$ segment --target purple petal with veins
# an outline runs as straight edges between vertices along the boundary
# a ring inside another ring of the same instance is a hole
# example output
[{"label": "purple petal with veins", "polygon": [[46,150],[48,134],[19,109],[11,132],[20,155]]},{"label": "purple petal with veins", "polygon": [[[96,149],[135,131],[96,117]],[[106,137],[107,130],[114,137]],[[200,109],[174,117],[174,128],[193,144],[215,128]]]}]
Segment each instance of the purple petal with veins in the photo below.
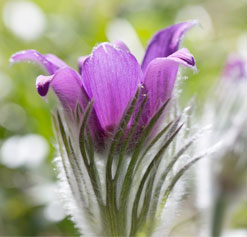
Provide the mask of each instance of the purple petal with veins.
[{"label": "purple petal with veins", "polygon": [[51,54],[46,54],[45,56],[48,61],[49,61],[58,68],[61,68],[69,66],[62,60],[55,55]]},{"label": "purple petal with veins", "polygon": [[142,67],[143,71],[145,71],[149,63],[156,58],[165,57],[167,57],[177,51],[179,47],[182,38],[186,31],[190,29],[192,27],[198,24],[196,21],[188,21],[190,22],[185,22],[176,24],[162,30],[156,33],[153,37],[149,43],[142,63]]},{"label": "purple petal with veins", "polygon": [[68,67],[64,67],[66,68],[59,69],[54,75],[50,76],[42,76],[42,75],[37,78],[36,85],[38,93],[42,96],[45,96],[48,92],[50,85],[61,102],[63,106],[67,111],[72,111],[74,110],[78,102],[84,110],[87,105],[89,100],[87,95],[86,93],[81,86],[81,80],[79,75],[72,69]]},{"label": "purple petal with veins", "polygon": [[27,50],[14,54],[11,58],[12,62],[30,61],[40,64],[51,76],[38,76],[36,83],[37,91],[42,96],[46,96],[51,86],[65,110],[71,115],[71,111],[74,111],[78,103],[79,103],[84,111],[90,100],[94,100],[94,107],[90,117],[89,126],[94,138],[100,143],[104,140],[105,134],[112,134],[112,132],[119,123],[124,111],[135,94],[139,85],[143,85],[140,98],[137,103],[137,107],[130,121],[129,125],[131,125],[146,94],[148,94],[148,100],[145,108],[140,118],[135,135],[141,133],[142,129],[167,99],[171,97],[180,64],[196,70],[195,62],[193,57],[187,49],[178,50],[182,38],[185,32],[198,22],[192,21],[177,24],[162,30],[155,34],[148,45],[142,66],[139,65],[136,59],[130,52],[128,48],[122,41],[118,41],[113,44],[108,43],[104,43],[95,48],[90,56],[83,56],[78,59],[78,64],[79,74],[71,68],[66,65],[63,61],[53,54],[42,55],[37,50]]},{"label": "purple petal with veins", "polygon": [[[68,67],[63,68],[58,70],[54,75],[50,76],[39,76],[36,81],[36,85],[38,93],[42,96],[45,96],[48,92],[50,85],[57,96],[66,112],[71,117],[72,113],[70,112],[75,111],[78,102],[84,112],[88,104],[89,100],[88,96],[82,86],[80,77],[77,72],[72,69]],[[97,144],[102,144],[103,142],[104,132],[101,127],[94,109],[93,109],[91,113],[90,118],[88,125],[92,135]]]},{"label": "purple petal with veins", "polygon": [[124,50],[115,47],[108,43],[104,43],[96,47],[90,57],[85,60],[82,69],[82,82],[85,89],[90,98],[94,100],[94,107],[98,118],[103,129],[110,131],[118,124],[123,113],[132,97],[135,95],[137,89],[143,78],[143,74],[140,66],[132,54]]},{"label": "purple petal with veins", "polygon": [[40,54],[38,51],[34,50],[25,50],[23,51],[17,52],[16,54],[12,55],[10,60],[12,64],[13,63],[22,62],[28,61],[26,62],[33,62],[38,64],[42,67],[51,75],[55,73],[59,68],[66,66],[66,64],[60,59],[54,55],[51,54],[45,55]]},{"label": "purple petal with veins", "polygon": [[149,107],[150,105],[149,113],[149,117],[153,116],[153,114],[157,112],[161,105],[165,102],[171,97],[174,86],[176,79],[179,65],[183,65],[190,68],[196,70],[195,61],[193,57],[187,49],[182,49],[167,57],[153,59],[148,66],[144,75],[144,84],[149,94]]}]

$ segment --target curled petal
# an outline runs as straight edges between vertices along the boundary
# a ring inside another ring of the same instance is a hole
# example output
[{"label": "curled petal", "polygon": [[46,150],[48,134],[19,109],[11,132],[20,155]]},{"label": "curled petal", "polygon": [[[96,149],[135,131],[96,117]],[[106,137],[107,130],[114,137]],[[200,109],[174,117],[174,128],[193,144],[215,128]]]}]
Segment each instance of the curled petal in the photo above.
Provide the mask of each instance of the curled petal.
[{"label": "curled petal", "polygon": [[196,70],[196,66],[194,57],[193,56],[188,50],[189,49],[184,48],[177,51],[168,57],[167,58],[171,60],[171,59],[175,62],[176,62],[185,66],[194,69],[192,70]]},{"label": "curled petal", "polygon": [[72,69],[68,67],[65,68],[59,69],[54,75],[50,76],[42,76],[42,75],[37,78],[36,85],[38,93],[42,96],[45,96],[48,92],[50,86],[51,86],[57,96],[65,109],[68,111],[74,111],[78,102],[80,104],[82,108],[86,108],[86,106],[88,102],[88,97],[84,90],[82,89],[81,85],[81,81],[79,75]]},{"label": "curled petal", "polygon": [[[46,96],[51,86],[68,115],[73,117],[72,115],[76,108],[78,103],[81,107],[83,111],[84,111],[89,101],[89,98],[82,86],[81,78],[74,70],[69,67],[60,59],[54,55],[51,54],[43,55],[38,52],[34,50],[27,50],[14,54],[11,58],[11,62],[16,63],[14,62],[28,61],[35,62],[41,65],[51,75],[47,76],[40,75],[36,81],[36,86],[38,93],[42,96]],[[88,125],[92,135],[98,145],[103,144],[103,140],[104,133],[101,127],[95,112],[95,109],[91,113],[90,120]]]},{"label": "curled petal", "polygon": [[143,71],[145,71],[148,65],[153,59],[163,57],[167,57],[177,51],[179,47],[179,45],[184,34],[184,33],[192,27],[198,24],[196,21],[188,21],[190,22],[185,22],[176,24],[162,30],[156,33],[153,37],[149,43],[142,63],[142,67]]},{"label": "curled petal", "polygon": [[115,47],[108,43],[104,43],[95,48],[91,56],[85,60],[82,70],[82,82],[85,89],[90,98],[93,98],[94,102],[94,107],[98,118],[103,129],[110,131],[118,124],[123,113],[130,100],[134,95],[139,85],[143,78],[143,75],[140,66],[133,55],[126,51]]},{"label": "curled petal", "polygon": [[58,58],[54,55],[48,54],[50,55],[43,55],[38,52],[39,51],[33,50],[23,50],[25,51],[21,51],[13,55],[12,56],[10,60],[11,64],[12,63],[27,61],[36,63],[43,67],[50,75],[55,73],[58,69],[66,65],[62,60]]},{"label": "curled petal", "polygon": [[46,96],[47,92],[48,93],[50,85],[50,83],[52,80],[54,76],[55,75],[49,76],[45,76],[41,75],[37,77],[36,82],[36,88],[41,97]]},{"label": "curled petal", "polygon": [[195,61],[193,57],[187,49],[182,49],[165,58],[157,58],[152,61],[148,66],[145,73],[144,78],[144,84],[148,91],[149,97],[149,117],[153,115],[160,107],[163,103],[167,101],[171,96],[174,86],[177,75],[179,65],[183,65],[190,68],[196,70]]}]

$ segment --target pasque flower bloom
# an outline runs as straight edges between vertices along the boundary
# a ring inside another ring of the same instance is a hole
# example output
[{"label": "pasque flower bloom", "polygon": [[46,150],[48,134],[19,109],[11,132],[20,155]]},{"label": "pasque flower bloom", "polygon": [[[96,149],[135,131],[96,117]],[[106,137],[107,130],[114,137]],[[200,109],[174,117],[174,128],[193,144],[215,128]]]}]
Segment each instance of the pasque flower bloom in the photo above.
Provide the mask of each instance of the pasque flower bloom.
[{"label": "pasque flower bloom", "polygon": [[[188,109],[179,116],[175,115],[169,122],[163,123],[164,127],[160,131],[156,130],[165,110],[168,101],[172,94],[178,71],[180,65],[196,69],[194,58],[186,48],[179,49],[180,42],[185,32],[197,23],[195,22],[185,22],[171,26],[156,33],[151,40],[147,48],[142,64],[140,65],[124,43],[120,41],[113,44],[103,43],[95,47],[91,55],[78,58],[78,73],[54,55],[43,55],[34,50],[27,50],[14,54],[11,58],[12,62],[32,61],[38,63],[48,72],[47,76],[39,75],[36,81],[37,91],[42,96],[46,96],[51,86],[61,103],[63,110],[59,110],[54,119],[54,127],[57,133],[57,137],[61,158],[58,163],[61,178],[63,182],[62,189],[66,196],[67,203],[72,203],[68,211],[83,235],[124,236],[134,236],[143,231],[150,236],[160,222],[165,203],[172,189],[184,172],[199,159],[198,157],[189,161],[177,172],[170,173],[178,159],[186,152],[196,138],[194,137],[185,142],[181,142],[189,133],[186,121],[189,119]],[[164,153],[169,154],[165,162],[161,164]],[[178,138],[177,133],[183,134]],[[169,175],[169,181],[165,182]]]},{"label": "pasque flower bloom", "polygon": [[94,101],[94,123],[90,125],[102,132],[111,132],[119,122],[122,115],[128,104],[135,94],[139,86],[144,86],[142,91],[149,94],[146,111],[142,118],[146,118],[145,123],[155,114],[164,102],[171,96],[178,70],[179,65],[183,65],[190,68],[195,68],[195,62],[193,57],[186,48],[178,50],[181,39],[186,31],[196,24],[196,22],[184,22],[169,27],[156,33],[151,40],[147,48],[142,64],[140,66],[136,59],[131,53],[123,42],[117,42],[114,44],[106,43],[102,43],[95,47],[91,55],[87,57],[82,57],[78,60],[79,64],[79,74],[54,55],[49,54],[43,55],[34,50],[27,50],[16,53],[11,58],[11,62],[32,61],[38,63],[48,72],[48,76],[41,75],[37,78],[36,83],[38,93],[42,96],[46,95],[50,86],[54,90],[66,111],[74,111],[78,102],[84,111],[90,99]]}]

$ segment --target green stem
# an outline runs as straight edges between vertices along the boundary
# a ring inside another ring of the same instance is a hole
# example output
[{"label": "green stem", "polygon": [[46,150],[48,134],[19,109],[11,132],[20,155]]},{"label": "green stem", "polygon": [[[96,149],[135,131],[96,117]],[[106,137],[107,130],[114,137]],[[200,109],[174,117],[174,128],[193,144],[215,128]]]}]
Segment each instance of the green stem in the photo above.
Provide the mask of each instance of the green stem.
[{"label": "green stem", "polygon": [[226,209],[227,205],[227,201],[223,194],[221,192],[217,197],[216,199],[214,208],[213,213],[212,227],[211,234],[214,237],[220,237],[221,235],[222,228],[224,221],[224,216]]},{"label": "green stem", "polygon": [[108,221],[109,231],[111,236],[120,236],[120,231],[119,224],[118,219],[119,221],[118,214],[118,213],[116,201],[116,194],[114,186],[114,182],[112,179],[108,181],[107,188],[107,205],[106,205],[108,216]]},{"label": "green stem", "polygon": [[118,216],[116,212],[113,210],[110,209],[112,208],[107,207],[108,209],[108,236],[116,237],[120,236],[124,236],[121,233],[119,224],[118,220]]}]

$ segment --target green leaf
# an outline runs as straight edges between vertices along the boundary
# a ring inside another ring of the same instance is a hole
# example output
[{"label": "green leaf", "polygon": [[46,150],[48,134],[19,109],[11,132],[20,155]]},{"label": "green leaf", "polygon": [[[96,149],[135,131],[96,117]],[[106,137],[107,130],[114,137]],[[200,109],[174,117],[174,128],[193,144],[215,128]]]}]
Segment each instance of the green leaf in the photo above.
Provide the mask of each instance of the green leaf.
[{"label": "green leaf", "polygon": [[[153,184],[158,167],[161,160],[162,156],[175,137],[181,129],[183,125],[182,123],[175,131],[174,131],[166,141],[165,143],[154,157],[145,172],[139,186],[135,199],[132,211],[132,220],[131,235],[133,235],[139,230],[135,229],[142,225],[146,218],[146,215],[150,205],[150,201],[152,193]],[[137,213],[137,212],[143,188],[149,176],[150,176],[145,195],[144,203],[143,203],[140,215],[138,218]]]},{"label": "green leaf", "polygon": [[126,222],[126,218],[127,206],[129,195],[132,185],[132,178],[135,167],[138,160],[139,155],[143,148],[144,147],[142,147],[145,142],[150,134],[152,130],[163,113],[169,101],[168,99],[166,102],[152,118],[145,128],[144,128],[143,132],[138,141],[134,151],[127,169],[127,171],[124,178],[120,193],[120,198],[119,202],[120,206],[119,209],[119,213],[121,213],[121,221],[124,225]]},{"label": "green leaf", "polygon": [[155,216],[157,209],[157,207],[161,190],[162,187],[165,181],[168,174],[172,169],[177,160],[181,157],[188,148],[193,144],[194,138],[193,138],[183,146],[171,160],[164,171],[163,171],[155,188],[153,202],[150,211],[150,218],[149,216],[150,222],[148,228],[148,233],[151,233],[154,227],[155,223]]},{"label": "green leaf", "polygon": [[59,125],[57,120],[54,114],[52,114],[52,118],[55,131],[56,136],[58,143],[60,153],[62,160],[61,158],[62,162],[62,163],[66,177],[67,182],[68,182],[71,189],[73,195],[75,195],[75,191],[73,186],[69,177],[69,174],[67,166],[65,162],[66,156],[64,152],[63,145],[63,141],[61,139],[61,131],[59,129]]},{"label": "green leaf", "polygon": [[127,108],[124,112],[118,127],[116,131],[117,131],[113,138],[113,142],[111,144],[107,160],[106,168],[107,178],[108,180],[112,180],[112,165],[114,154],[119,143],[131,118],[135,111],[136,106],[139,96],[141,88],[139,87],[134,97],[130,103],[130,106],[127,106]]},{"label": "green leaf", "polygon": [[168,123],[165,127],[165,128],[160,131],[152,140],[148,146],[147,146],[142,155],[138,161],[137,166],[136,164],[135,173],[134,173],[135,175],[138,171],[140,167],[141,163],[143,159],[150,150],[161,138],[167,131],[172,124],[174,122],[172,121]]},{"label": "green leaf", "polygon": [[[60,114],[57,111],[57,119],[59,127],[59,129],[63,144],[65,148],[70,166],[73,172],[72,173],[76,181],[77,187],[78,193],[79,191],[80,199],[83,201],[79,203],[83,205],[82,207],[87,213],[88,216],[93,219],[93,214],[88,207],[85,206],[86,200],[85,195],[82,189],[83,185],[86,189],[86,184],[83,184],[82,177],[83,174],[78,163],[78,161],[75,155],[74,151],[72,147],[71,140],[69,139],[68,141],[65,131]],[[76,198],[76,191],[73,184],[71,182],[71,177],[68,176],[72,174],[69,174],[65,159],[65,155],[63,160],[62,158],[63,166],[65,171],[66,177],[72,191],[74,197]]]},{"label": "green leaf", "polygon": [[85,148],[85,142],[86,140],[85,131],[87,124],[88,119],[93,107],[93,101],[90,101],[86,109],[82,122],[79,135],[79,141],[80,149],[84,163],[87,168],[89,167],[89,162],[90,162],[87,156]]},{"label": "green leaf", "polygon": [[203,155],[198,157],[197,157],[193,159],[178,171],[171,181],[169,185],[166,189],[163,196],[161,203],[159,207],[158,219],[160,219],[161,213],[161,212],[164,208],[164,206],[170,194],[174,187],[177,182],[188,169],[199,160],[203,157],[205,156]]},{"label": "green leaf", "polygon": [[119,156],[119,160],[116,172],[114,179],[114,180],[116,183],[119,176],[122,168],[122,162],[126,153],[127,148],[131,140],[132,136],[134,133],[139,121],[140,121],[141,116],[147,102],[148,98],[148,96],[146,96],[142,102],[137,114],[129,132],[128,131],[128,135],[124,140],[124,142],[121,148],[120,154]]},{"label": "green leaf", "polygon": [[[102,195],[100,191],[100,184],[99,179],[98,172],[95,166],[94,157],[91,153],[88,158],[86,150],[86,145],[87,141],[86,140],[89,134],[85,135],[85,133],[87,126],[87,122],[91,113],[93,106],[93,101],[90,101],[85,111],[81,126],[79,135],[80,149],[83,160],[86,168],[95,194],[99,205],[102,208],[104,204],[103,203]],[[88,142],[92,143],[92,140]]]},{"label": "green leaf", "polygon": [[118,146],[121,139],[124,134],[128,124],[133,114],[134,114],[137,103],[140,93],[141,87],[139,87],[134,97],[130,103],[130,106],[127,106],[127,108],[123,114],[119,126],[111,144],[107,160],[106,167],[106,201],[108,212],[109,218],[112,225],[111,226],[111,233],[114,233],[119,234],[120,230],[120,226],[118,224],[119,222],[117,221],[118,217],[117,203],[116,198],[117,198],[116,189],[116,184],[112,176],[112,166],[114,154]]}]

